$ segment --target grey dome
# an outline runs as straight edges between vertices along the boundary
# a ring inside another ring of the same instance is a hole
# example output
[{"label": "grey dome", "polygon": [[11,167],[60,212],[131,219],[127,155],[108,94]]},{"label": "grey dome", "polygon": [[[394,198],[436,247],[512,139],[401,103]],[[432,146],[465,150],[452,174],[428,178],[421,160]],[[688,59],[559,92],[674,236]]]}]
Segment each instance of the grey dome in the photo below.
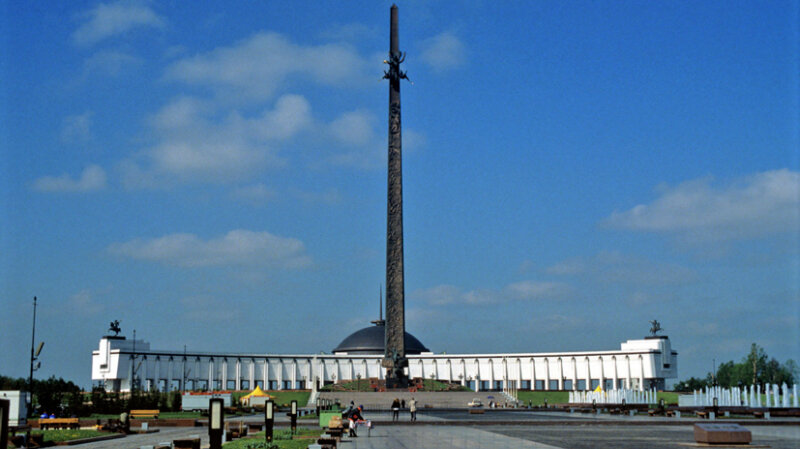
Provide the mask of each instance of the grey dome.
[{"label": "grey dome", "polygon": [[[359,354],[385,354],[385,324],[377,324],[377,325],[366,327],[355,332],[344,339],[333,351],[334,354],[338,353]],[[404,340],[405,350],[406,354],[419,354],[425,352],[430,352],[418,339],[409,333],[405,331]]]}]

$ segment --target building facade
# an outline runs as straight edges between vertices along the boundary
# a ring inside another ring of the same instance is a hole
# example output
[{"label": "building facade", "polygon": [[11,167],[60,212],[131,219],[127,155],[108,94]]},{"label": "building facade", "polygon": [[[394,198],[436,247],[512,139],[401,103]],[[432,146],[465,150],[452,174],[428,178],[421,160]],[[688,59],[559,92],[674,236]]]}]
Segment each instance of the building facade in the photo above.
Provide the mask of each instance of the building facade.
[{"label": "building facade", "polygon": [[[256,385],[268,390],[311,389],[336,382],[371,378],[384,379],[384,371],[381,367],[382,354],[352,354],[339,352],[332,354],[269,354],[192,352],[150,349],[150,344],[142,340],[129,340],[124,337],[107,336],[100,340],[99,349],[92,352],[92,380],[109,391],[130,391],[132,385],[145,391],[254,389]],[[642,390],[651,388],[664,389],[665,379],[677,377],[677,352],[672,350],[668,336],[659,336],[623,342],[619,350],[548,353],[450,354],[421,353],[409,356],[408,378],[433,379],[461,384],[476,391],[499,390],[508,387],[527,390],[593,390],[600,384],[605,389],[626,388]]]}]

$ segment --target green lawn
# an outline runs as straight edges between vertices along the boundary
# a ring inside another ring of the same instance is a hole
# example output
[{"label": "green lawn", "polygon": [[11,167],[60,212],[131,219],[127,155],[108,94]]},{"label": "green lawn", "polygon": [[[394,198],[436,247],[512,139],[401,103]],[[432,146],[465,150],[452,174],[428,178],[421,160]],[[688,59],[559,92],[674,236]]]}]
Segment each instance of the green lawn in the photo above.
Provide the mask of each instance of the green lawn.
[{"label": "green lawn", "polygon": [[[284,449],[303,449],[316,442],[316,438],[291,439],[290,429],[281,429],[273,431],[273,447]],[[246,449],[267,448],[264,438],[265,432],[261,432],[254,434],[254,438],[247,438],[225,443],[223,449]],[[322,429],[297,428],[297,436],[318,436],[322,434]]]},{"label": "green lawn", "polygon": [[[91,430],[86,429],[72,430],[63,429],[65,430],[33,430],[30,432],[34,435],[39,434],[43,434],[45,443],[50,442],[54,443],[100,436],[113,434],[111,432]],[[10,443],[8,447],[14,447]]]},{"label": "green lawn", "polygon": [[292,400],[297,400],[298,407],[303,407],[307,405],[310,395],[310,391],[267,391],[266,393],[274,397],[273,401],[279,406],[289,406]]},{"label": "green lawn", "polygon": [[518,390],[518,399],[526,405],[530,402],[534,406],[542,406],[546,398],[548,404],[551,405],[558,403],[567,403],[569,399],[569,392],[563,391],[526,391]]},{"label": "green lawn", "polygon": [[[161,419],[196,419],[201,418],[201,413],[197,412],[190,412],[160,412],[159,417]],[[119,419],[120,414],[92,414],[87,417],[82,417],[82,419]]]}]

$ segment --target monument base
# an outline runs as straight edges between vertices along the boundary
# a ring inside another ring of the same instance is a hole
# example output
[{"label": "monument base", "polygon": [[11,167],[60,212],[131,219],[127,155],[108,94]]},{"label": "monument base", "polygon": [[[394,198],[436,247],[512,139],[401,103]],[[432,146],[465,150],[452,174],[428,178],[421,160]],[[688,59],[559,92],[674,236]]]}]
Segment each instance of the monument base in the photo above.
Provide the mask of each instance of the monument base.
[{"label": "monument base", "polygon": [[752,440],[751,432],[745,428],[735,423],[725,424],[716,424],[696,423],[694,426],[694,433],[695,441],[699,443],[712,444],[749,444]]}]

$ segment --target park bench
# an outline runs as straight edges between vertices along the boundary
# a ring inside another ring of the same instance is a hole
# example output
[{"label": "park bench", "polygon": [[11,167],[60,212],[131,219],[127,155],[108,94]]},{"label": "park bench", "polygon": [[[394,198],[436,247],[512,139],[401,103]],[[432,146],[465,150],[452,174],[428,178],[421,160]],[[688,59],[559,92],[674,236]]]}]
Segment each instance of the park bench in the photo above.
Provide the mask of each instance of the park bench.
[{"label": "park bench", "polygon": [[225,422],[226,435],[230,437],[231,439],[240,438],[248,434],[248,426],[246,426],[242,420],[237,422]]},{"label": "park bench", "polygon": [[327,433],[334,439],[339,439],[343,436],[344,430],[343,422],[341,416],[331,416],[330,420],[326,429]]},{"label": "park bench", "polygon": [[764,416],[765,416],[763,411],[753,411],[753,414],[754,418],[764,418]]},{"label": "park bench", "polygon": [[201,445],[201,438],[188,438],[186,439],[179,439],[173,440],[173,445],[174,449],[200,449]]},{"label": "park bench", "polygon": [[696,411],[695,413],[698,418],[708,418],[709,416],[709,412],[705,411]]},{"label": "park bench", "polygon": [[158,410],[130,410],[130,418],[133,419],[153,418],[158,419],[160,411]]},{"label": "park bench", "polygon": [[80,427],[78,418],[43,418],[39,420],[39,424],[40,428],[44,430],[49,429],[77,429]]},{"label": "park bench", "polygon": [[324,449],[336,449],[338,441],[335,438],[321,437],[317,439],[317,444],[321,446]]}]

